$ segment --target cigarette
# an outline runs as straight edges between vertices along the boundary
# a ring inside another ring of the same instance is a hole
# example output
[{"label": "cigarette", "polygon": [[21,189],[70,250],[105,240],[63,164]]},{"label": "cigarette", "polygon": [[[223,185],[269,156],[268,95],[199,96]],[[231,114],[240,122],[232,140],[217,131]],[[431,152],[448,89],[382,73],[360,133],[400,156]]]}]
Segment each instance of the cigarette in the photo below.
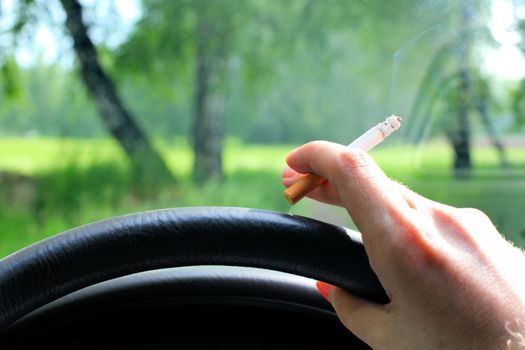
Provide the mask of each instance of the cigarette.
[{"label": "cigarette", "polygon": [[[398,116],[392,115],[382,122],[373,127],[359,137],[347,146],[349,148],[359,148],[365,151],[369,151],[380,143],[400,127],[402,119]],[[284,191],[284,196],[292,206],[293,205],[306,196],[310,192],[325,182],[326,180],[323,178],[314,174],[303,174],[298,180]]]}]

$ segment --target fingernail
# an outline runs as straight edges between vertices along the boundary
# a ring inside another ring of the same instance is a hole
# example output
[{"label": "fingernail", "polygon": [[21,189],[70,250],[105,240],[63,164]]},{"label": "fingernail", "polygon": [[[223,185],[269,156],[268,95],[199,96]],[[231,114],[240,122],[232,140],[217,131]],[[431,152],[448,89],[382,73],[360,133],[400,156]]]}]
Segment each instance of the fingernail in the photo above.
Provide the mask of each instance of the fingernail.
[{"label": "fingernail", "polygon": [[330,297],[332,290],[336,287],[332,285],[324,282],[318,281],[316,283],[317,290],[318,289],[320,294],[329,302],[330,302]]},{"label": "fingernail", "polygon": [[284,170],[282,176],[282,182],[285,187],[288,187],[295,183],[299,177],[299,174],[296,172],[291,168],[287,166]]},{"label": "fingernail", "polygon": [[286,165],[283,171],[282,177],[285,178],[289,178],[294,177],[298,174],[292,168],[287,165]]}]

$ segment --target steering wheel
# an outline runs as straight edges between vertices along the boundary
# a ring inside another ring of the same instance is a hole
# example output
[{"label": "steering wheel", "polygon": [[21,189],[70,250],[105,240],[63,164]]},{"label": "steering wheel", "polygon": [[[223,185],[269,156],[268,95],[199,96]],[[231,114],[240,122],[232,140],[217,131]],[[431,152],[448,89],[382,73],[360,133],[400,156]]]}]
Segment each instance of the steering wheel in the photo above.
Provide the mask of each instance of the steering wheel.
[{"label": "steering wheel", "polygon": [[221,207],[193,207],[143,212],[109,219],[76,228],[41,241],[0,260],[0,344],[2,349],[18,349],[49,345],[55,348],[164,348],[176,345],[200,349],[226,345],[230,348],[309,348],[315,345],[344,345],[350,349],[369,349],[341,325],[329,303],[322,298],[315,287],[315,279],[336,285],[364,298],[380,303],[388,303],[388,298],[370,265],[358,232],[312,219],[278,212],[243,208]]}]

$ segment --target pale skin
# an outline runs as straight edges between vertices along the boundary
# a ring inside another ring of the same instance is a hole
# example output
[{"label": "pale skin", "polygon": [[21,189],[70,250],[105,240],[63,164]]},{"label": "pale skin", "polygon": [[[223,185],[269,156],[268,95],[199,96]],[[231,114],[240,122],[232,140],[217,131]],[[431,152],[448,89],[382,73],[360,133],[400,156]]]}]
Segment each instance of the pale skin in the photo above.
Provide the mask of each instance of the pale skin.
[{"label": "pale skin", "polygon": [[505,349],[525,349],[525,254],[506,240],[497,230],[486,215],[475,209],[456,208],[427,199],[387,177],[367,153],[357,149],[350,149],[338,144],[316,141],[300,147],[289,154],[283,176],[283,184],[288,187],[297,180],[299,173],[314,173],[328,180],[308,196],[316,200],[339,206],[345,207],[362,234],[364,245],[372,267],[392,301],[385,305],[376,304],[356,297],[339,288],[320,282],[317,286],[332,305],[343,324],[351,331],[375,350],[390,349],[397,350],[467,349],[486,350]]}]

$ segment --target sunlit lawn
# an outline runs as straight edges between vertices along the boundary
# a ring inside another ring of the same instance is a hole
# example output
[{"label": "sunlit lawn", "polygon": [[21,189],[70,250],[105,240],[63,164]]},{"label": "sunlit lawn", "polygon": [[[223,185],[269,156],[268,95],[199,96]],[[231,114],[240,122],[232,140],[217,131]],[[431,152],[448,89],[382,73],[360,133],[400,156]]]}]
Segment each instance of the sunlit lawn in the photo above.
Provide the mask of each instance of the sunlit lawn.
[{"label": "sunlit lawn", "polygon": [[[72,227],[109,217],[137,211],[169,207],[211,205],[251,207],[288,212],[289,207],[283,197],[280,177],[286,155],[296,145],[247,145],[231,139],[226,144],[224,158],[226,177],[224,182],[197,186],[191,180],[192,154],[184,139],[176,139],[172,142],[158,142],[157,146],[165,157],[177,180],[172,187],[155,196],[140,198],[133,194],[134,190],[124,154],[112,139],[83,140],[69,139],[36,138],[32,139],[1,139],[0,144],[0,169],[38,179],[38,189],[33,202],[20,200],[16,191],[4,193],[0,207],[0,257],[38,240]],[[498,165],[497,153],[487,147],[476,149],[473,155],[476,169],[471,179],[455,179],[450,170],[452,154],[444,143],[432,143],[419,148],[405,146],[385,145],[370,152],[388,175],[430,198],[453,205],[484,209],[505,234],[520,245],[525,246],[525,220],[522,213],[525,209],[525,152],[521,149],[508,149],[508,156],[514,166],[502,170]],[[305,205],[299,205],[294,213],[316,217],[318,207],[307,201]]]},{"label": "sunlit lawn", "polygon": [[[120,162],[125,163],[125,155],[113,139],[69,139],[47,138],[9,138],[0,140],[0,170],[5,171],[12,171],[29,175],[34,175],[74,163],[78,165],[90,165],[97,162]],[[234,139],[226,142],[224,158],[225,171],[229,173],[241,170],[260,170],[281,171],[284,164],[284,157],[295,146],[271,146],[246,145]],[[190,148],[186,140],[177,138],[172,142],[158,142],[157,144],[166,158],[172,171],[178,176],[187,177],[191,170],[193,158]]]}]

